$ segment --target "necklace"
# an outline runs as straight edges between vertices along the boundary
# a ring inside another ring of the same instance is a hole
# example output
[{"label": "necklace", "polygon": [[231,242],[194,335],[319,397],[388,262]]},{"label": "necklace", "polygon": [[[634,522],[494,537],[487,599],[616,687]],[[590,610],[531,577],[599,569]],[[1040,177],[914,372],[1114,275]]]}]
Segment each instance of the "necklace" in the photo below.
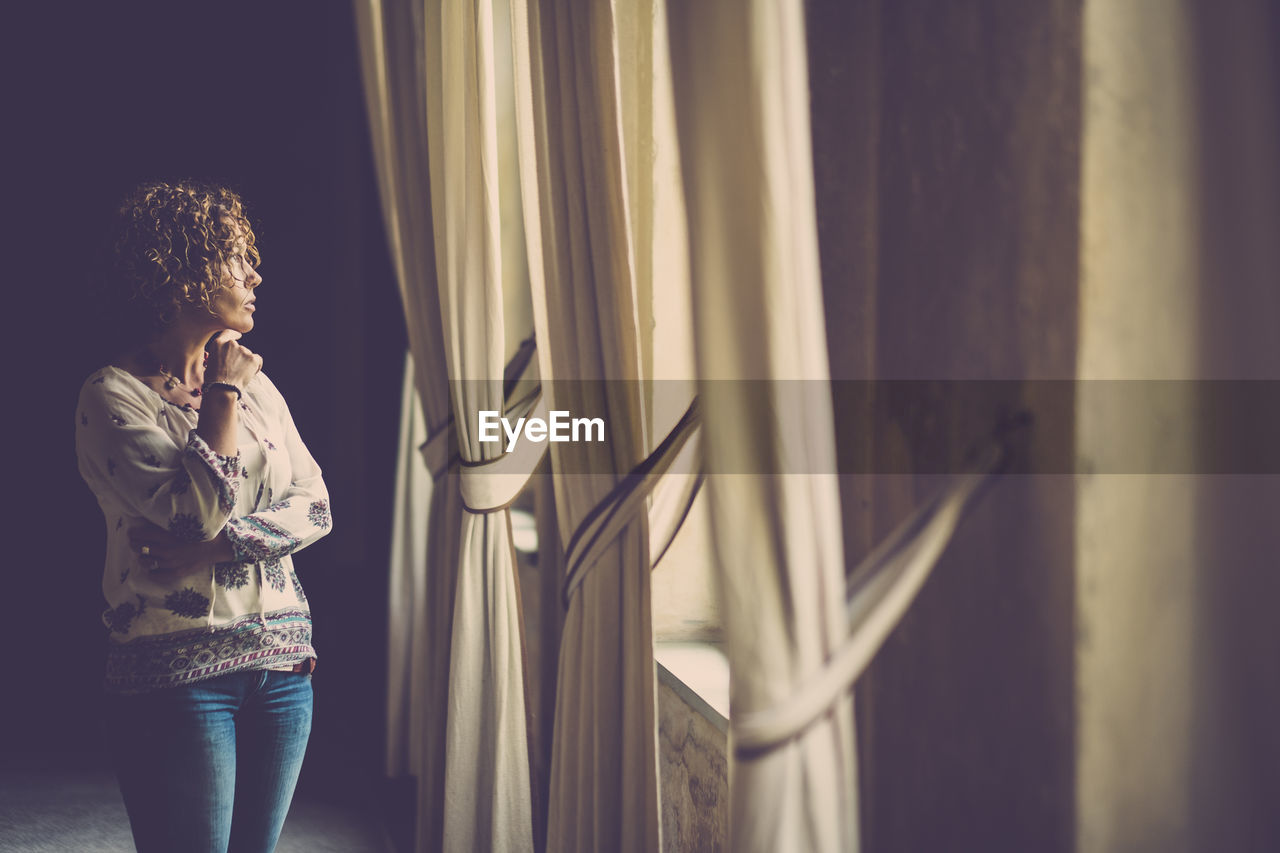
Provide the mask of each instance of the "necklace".
[{"label": "necklace", "polygon": [[[194,397],[200,397],[202,392],[200,388],[188,388],[185,384],[170,373],[167,369],[166,365],[157,358],[153,358],[156,363],[158,372],[165,380],[164,386],[166,390],[173,390],[175,386],[190,394]],[[207,352],[204,357],[207,361]]]},{"label": "necklace", "polygon": [[198,388],[189,388],[166,370],[165,365],[159,365],[158,371],[165,379],[165,390],[172,390],[175,386],[196,397],[201,396],[201,390]]}]

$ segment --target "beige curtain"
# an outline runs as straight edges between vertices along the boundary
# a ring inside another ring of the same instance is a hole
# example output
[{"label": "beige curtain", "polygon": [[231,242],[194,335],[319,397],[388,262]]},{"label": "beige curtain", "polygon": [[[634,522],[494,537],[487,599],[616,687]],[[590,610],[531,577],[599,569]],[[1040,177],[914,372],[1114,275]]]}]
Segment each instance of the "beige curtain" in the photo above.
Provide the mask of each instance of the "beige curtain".
[{"label": "beige curtain", "polygon": [[[803,3],[798,0],[708,0],[669,8],[673,75],[689,223],[698,365],[703,387],[710,506],[721,581],[731,673],[731,721],[778,706],[820,674],[845,635],[844,580],[838,489],[834,474],[752,475],[746,471],[835,472],[835,445],[828,397],[815,394],[804,408],[790,405],[787,380],[825,381],[828,374],[814,214]],[[858,847],[856,778],[851,699],[845,691],[815,722],[764,749],[740,749],[731,729],[731,844],[734,850],[850,850]],[[763,384],[722,380],[774,380]]]},{"label": "beige curtain", "polygon": [[[484,481],[487,462],[501,462],[502,444],[479,441],[477,413],[482,410],[504,411],[503,381],[506,337],[502,265],[504,233],[501,219],[498,141],[498,70],[495,65],[494,3],[480,0],[471,3],[427,2],[425,35],[428,148],[443,330],[462,477]],[[508,495],[491,495],[487,506],[470,505],[463,519],[453,625],[445,757],[446,790],[442,846],[450,850],[533,850],[533,813],[524,686],[521,614],[506,505],[520,488],[518,482]]]},{"label": "beige curtain", "polygon": [[[561,637],[548,808],[547,849],[558,851],[655,851],[659,845],[655,691],[650,612],[648,519],[643,501],[616,515],[622,520],[598,540],[608,543],[587,553],[576,553],[574,536],[590,513],[613,495],[623,476],[647,456],[639,387],[641,355],[637,316],[635,249],[628,195],[627,132],[635,123],[625,115],[619,68],[619,45],[646,41],[649,30],[618,19],[611,3],[512,2],[516,65],[530,69],[526,81],[517,76],[517,120],[530,273],[541,373],[557,408],[605,418],[606,443],[553,444],[551,453],[560,537],[569,549],[567,602]],[[591,477],[566,472],[599,471]]]},{"label": "beige curtain", "polygon": [[421,657],[430,646],[423,634],[428,630],[425,576],[429,557],[428,530],[424,520],[429,518],[434,490],[432,480],[418,449],[427,439],[427,430],[415,388],[412,353],[406,354],[393,505],[388,611],[388,658],[386,772],[391,777],[422,774],[422,745],[414,740],[424,732],[416,722],[423,718],[424,678],[428,666]]},{"label": "beige curtain", "polygon": [[[427,532],[429,557],[420,601],[397,640],[428,660],[421,676],[411,661],[395,660],[400,674],[409,669],[409,697],[392,687],[393,724],[407,718],[409,754],[423,756],[407,765],[420,774],[417,848],[527,850],[534,847],[519,599],[504,499],[483,503],[521,481],[488,476],[492,460],[510,475],[499,444],[481,444],[475,429],[478,409],[504,411],[503,384],[507,330],[504,321],[503,246],[520,240],[501,221],[498,113],[499,67],[495,64],[494,3],[357,3],[362,60],[384,210],[406,310],[418,382],[432,436],[422,449],[438,483]],[[405,724],[391,728],[391,753],[405,746]],[[456,511],[466,495],[472,496],[464,514]],[[449,459],[457,446],[460,468]]]}]

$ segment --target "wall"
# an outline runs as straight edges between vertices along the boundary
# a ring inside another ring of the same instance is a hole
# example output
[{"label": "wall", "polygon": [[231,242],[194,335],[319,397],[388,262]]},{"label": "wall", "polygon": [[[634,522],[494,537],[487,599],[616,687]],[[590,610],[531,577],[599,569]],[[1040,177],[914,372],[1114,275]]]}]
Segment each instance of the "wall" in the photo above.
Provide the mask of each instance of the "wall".
[{"label": "wall", "polygon": [[1275,380],[1280,377],[1280,337],[1274,333],[1280,306],[1277,272],[1280,268],[1280,45],[1280,7],[1266,0],[1244,0],[1228,4],[1192,4],[1189,13],[1196,38],[1197,81],[1195,96],[1201,222],[1196,310],[1200,338],[1197,372],[1227,393],[1217,395],[1219,412],[1248,427],[1250,452],[1241,457],[1242,436],[1206,429],[1200,437],[1201,469],[1194,596],[1200,633],[1194,652],[1195,679],[1190,794],[1195,814],[1194,841],[1198,849],[1262,850],[1280,848],[1280,812],[1274,806],[1280,783],[1280,679],[1273,661],[1280,638],[1274,603],[1280,599],[1280,573],[1275,572],[1275,554],[1280,552],[1280,526],[1275,525],[1275,507],[1280,506],[1280,479],[1275,461],[1275,437],[1280,418]]},{"label": "wall", "polygon": [[726,848],[728,837],[729,798],[728,793],[727,720],[660,664],[658,670],[659,778],[661,794],[663,851],[718,851]]},{"label": "wall", "polygon": [[1074,640],[1074,484],[1061,467],[1073,444],[1071,388],[1046,381],[1073,377],[1076,357],[1080,6],[1069,2],[882,2],[808,3],[820,241],[833,377],[876,380],[876,405],[837,414],[842,468],[871,473],[844,477],[846,556],[852,565],[920,501],[1004,415],[1025,406],[1040,414],[1024,464],[1058,470],[1057,475],[1009,477],[990,493],[959,534],[914,605],[859,684],[857,691],[863,843],[868,850],[1068,850],[1073,846],[1074,796],[1073,644]]},{"label": "wall", "polygon": [[1272,802],[1280,785],[1280,683],[1275,670],[1278,529],[1272,519],[1280,490],[1274,436],[1280,425],[1276,271],[1280,266],[1280,11],[1261,0],[1209,5],[1172,0],[920,3],[808,3],[820,238],[833,377],[876,380],[876,393],[841,412],[841,464],[850,472],[843,485],[846,548],[852,564],[956,463],[962,449],[1005,411],[1024,405],[1037,419],[1018,469],[987,496],[858,687],[864,843],[868,849],[1111,850],[1274,849],[1280,833]]}]

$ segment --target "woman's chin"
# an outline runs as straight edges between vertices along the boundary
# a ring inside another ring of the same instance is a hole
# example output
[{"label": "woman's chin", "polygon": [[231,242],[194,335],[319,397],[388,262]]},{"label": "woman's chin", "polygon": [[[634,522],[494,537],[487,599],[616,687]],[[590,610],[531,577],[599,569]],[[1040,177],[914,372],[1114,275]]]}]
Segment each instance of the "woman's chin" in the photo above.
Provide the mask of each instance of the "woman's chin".
[{"label": "woman's chin", "polygon": [[255,326],[255,322],[251,313],[247,312],[241,312],[232,316],[222,315],[218,316],[215,325],[218,330],[228,330],[240,333],[242,335],[251,331]]}]

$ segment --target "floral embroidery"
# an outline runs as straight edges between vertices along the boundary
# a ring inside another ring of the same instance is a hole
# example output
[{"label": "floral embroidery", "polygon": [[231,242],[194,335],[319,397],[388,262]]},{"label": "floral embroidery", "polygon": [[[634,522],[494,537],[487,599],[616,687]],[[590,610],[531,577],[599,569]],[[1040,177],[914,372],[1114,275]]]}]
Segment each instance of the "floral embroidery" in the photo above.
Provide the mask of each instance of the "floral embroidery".
[{"label": "floral embroidery", "polygon": [[300,603],[307,607],[308,600],[305,594],[295,569],[291,568],[289,573],[294,591]]},{"label": "floral embroidery", "polygon": [[262,566],[264,574],[266,580],[273,589],[278,592],[283,592],[285,588],[285,577],[282,564],[279,559],[273,559],[263,563]]},{"label": "floral embroidery", "polygon": [[274,559],[287,555],[295,549],[301,540],[295,537],[282,527],[258,515],[249,515],[241,518],[229,520],[225,528],[234,552],[239,560],[247,562],[257,562]]},{"label": "floral embroidery", "polygon": [[311,504],[308,510],[308,520],[315,526],[322,529],[328,529],[331,525],[331,517],[327,500],[317,500]]},{"label": "floral embroidery", "polygon": [[269,612],[264,626],[257,613],[240,617],[230,624],[213,629],[201,627],[160,635],[138,637],[127,643],[108,644],[106,687],[113,692],[129,692],[196,682],[219,675],[292,663],[315,656],[309,615],[306,610],[293,609]]},{"label": "floral embroidery", "polygon": [[195,430],[191,430],[185,452],[201,460],[218,496],[219,506],[222,511],[229,513],[234,509],[238,495],[242,469],[239,453],[233,456],[222,456],[213,451]]},{"label": "floral embroidery", "polygon": [[127,423],[124,418],[121,417],[114,413],[110,413],[110,417],[113,422],[118,426],[123,426]]},{"label": "floral embroidery", "polygon": [[148,454],[143,457],[144,463],[153,467],[160,467],[160,462],[154,454]]},{"label": "floral embroidery", "polygon": [[192,587],[186,587],[179,591],[169,593],[164,600],[164,607],[180,617],[194,619],[204,617],[209,611],[210,600]]},{"label": "floral embroidery", "polygon": [[220,472],[224,477],[233,477],[239,473],[243,473],[241,466],[241,461],[238,453],[234,456],[223,456],[215,454],[218,464]]},{"label": "floral embroidery", "polygon": [[238,562],[225,562],[215,564],[214,571],[215,579],[218,584],[228,589],[240,589],[248,583],[249,573],[246,564]]},{"label": "floral embroidery", "polygon": [[228,481],[220,478],[216,472],[206,469],[206,474],[210,483],[218,495],[219,507],[224,511],[230,511],[234,506],[234,501],[238,491],[239,480]]},{"label": "floral embroidery", "polygon": [[134,618],[141,615],[145,611],[146,605],[145,598],[141,595],[137,595],[137,604],[126,602],[113,609],[104,612],[103,620],[110,631],[123,634],[128,632]]},{"label": "floral embroidery", "polygon": [[260,482],[253,504],[254,509],[257,510],[261,505],[265,484],[261,483]]},{"label": "floral embroidery", "polygon": [[277,447],[268,439],[263,438],[263,441],[267,449],[273,451],[277,450]]},{"label": "floral embroidery", "polygon": [[170,520],[168,529],[178,539],[188,542],[197,542],[203,539],[203,526],[199,518],[192,514],[184,513],[178,513]]}]

